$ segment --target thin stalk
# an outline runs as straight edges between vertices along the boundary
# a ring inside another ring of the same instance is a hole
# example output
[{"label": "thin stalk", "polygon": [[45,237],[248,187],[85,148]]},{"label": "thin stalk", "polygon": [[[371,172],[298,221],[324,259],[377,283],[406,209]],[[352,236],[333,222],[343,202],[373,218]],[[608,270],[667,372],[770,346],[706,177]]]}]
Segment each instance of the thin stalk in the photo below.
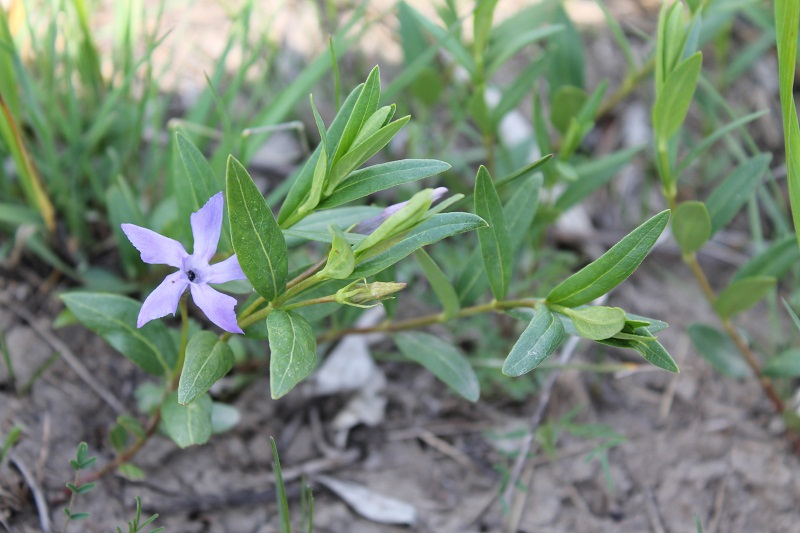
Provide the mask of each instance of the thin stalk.
[{"label": "thin stalk", "polygon": [[[67,508],[71,512],[74,505],[77,493],[73,491],[70,491],[71,493],[69,504]],[[61,533],[67,533],[68,526],[71,521],[71,516],[67,515],[64,522]],[[79,480],[79,471],[76,470],[73,481],[73,484],[78,487],[80,487]]]},{"label": "thin stalk", "polygon": [[188,328],[189,324],[188,315],[188,307],[186,298],[181,298],[179,302],[179,306],[181,317],[181,341],[176,364],[172,372],[172,378],[170,384],[170,389],[173,390],[177,387],[179,381],[186,355],[186,350],[188,342]]},{"label": "thin stalk", "polygon": [[329,295],[327,296],[321,297],[302,301],[287,305],[280,308],[287,311],[298,308],[327,303],[332,303],[336,302],[336,295]]},{"label": "thin stalk", "polygon": [[150,418],[146,428],[145,435],[141,437],[127,449],[115,457],[112,461],[108,463],[102,468],[88,475],[80,480],[80,485],[77,481],[75,484],[79,486],[87,483],[94,482],[114,472],[117,468],[133,459],[149,440],[156,431],[159,425],[161,418],[161,405]]},{"label": "thin stalk", "polygon": [[349,328],[328,332],[318,338],[318,342],[331,341],[351,334],[364,334],[380,332],[393,332],[419,328],[439,323],[443,323],[456,318],[464,318],[487,312],[497,311],[521,307],[537,307],[544,299],[520,299],[516,300],[508,300],[494,301],[463,308],[455,316],[447,317],[443,312],[395,322],[385,322],[372,327],[356,328]]},{"label": "thin stalk", "polygon": [[[784,404],[775,390],[769,378],[762,375],[760,362],[757,357],[749,347],[746,341],[741,335],[728,318],[723,318],[717,314],[725,331],[740,351],[751,370],[758,379],[764,392],[773,404],[774,408],[781,414],[784,410]],[[716,296],[701,266],[697,260],[694,254],[684,256],[684,260],[691,270],[707,300],[712,306],[716,300]]]},{"label": "thin stalk", "polygon": [[635,89],[644,79],[648,78],[655,66],[655,57],[653,56],[639,69],[628,74],[620,86],[600,107],[595,115],[595,120],[605,116]]}]

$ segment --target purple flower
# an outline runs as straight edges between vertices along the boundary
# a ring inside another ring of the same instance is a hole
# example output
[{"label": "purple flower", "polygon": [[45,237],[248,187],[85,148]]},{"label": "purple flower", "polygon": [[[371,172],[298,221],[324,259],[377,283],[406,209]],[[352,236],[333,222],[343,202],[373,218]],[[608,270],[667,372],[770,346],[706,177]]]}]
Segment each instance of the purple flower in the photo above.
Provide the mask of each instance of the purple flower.
[{"label": "purple flower", "polygon": [[180,269],[168,276],[145,300],[138,316],[137,327],[141,327],[150,321],[176,312],[180,298],[188,286],[196,304],[214,324],[231,333],[244,333],[238,325],[234,308],[237,302],[233,297],[221,293],[210,287],[209,282],[214,284],[246,279],[235,255],[214,265],[208,264],[216,251],[221,231],[223,210],[223,196],[222,191],[209,199],[207,203],[190,217],[194,243],[194,253],[190,256],[178,241],[161,235],[151,230],[131,224],[121,224],[122,229],[133,245],[141,254],[141,259],[147,264],[166,264]]}]

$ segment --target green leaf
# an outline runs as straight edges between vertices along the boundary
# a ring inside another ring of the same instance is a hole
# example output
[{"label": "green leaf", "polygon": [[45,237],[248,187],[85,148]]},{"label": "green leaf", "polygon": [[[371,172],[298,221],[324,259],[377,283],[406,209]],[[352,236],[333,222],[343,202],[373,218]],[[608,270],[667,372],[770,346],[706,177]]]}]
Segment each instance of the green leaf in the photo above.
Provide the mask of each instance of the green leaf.
[{"label": "green leaf", "polygon": [[336,279],[344,279],[348,278],[355,268],[355,257],[350,244],[342,231],[338,226],[330,225],[329,230],[332,236],[332,243],[327,262],[321,274],[329,278]]},{"label": "green leaf", "polygon": [[601,340],[614,336],[622,330],[626,322],[626,314],[624,310],[618,307],[609,307],[597,306],[578,309],[571,309],[558,306],[554,306],[553,311],[562,313],[570,318],[578,334],[582,337],[592,340]]},{"label": "green leaf", "polygon": [[393,106],[383,106],[375,111],[367,120],[363,125],[362,128],[352,144],[353,147],[357,146],[369,138],[381,128],[389,122],[394,113],[395,109]]},{"label": "green leaf", "polygon": [[282,475],[281,466],[277,448],[274,438],[270,436],[270,440],[274,462],[274,477],[276,489],[276,498],[278,510],[279,529],[280,533],[291,533],[291,518],[289,513],[288,500]]},{"label": "green leaf", "polygon": [[[118,468],[118,472],[124,477],[129,480],[134,481],[139,481],[145,479],[144,472],[137,466],[131,463],[122,463]],[[149,533],[155,533],[154,531]]]},{"label": "green leaf", "polygon": [[335,207],[376,192],[438,174],[449,169],[450,165],[441,161],[431,160],[406,159],[372,166],[354,172],[328,197],[319,203],[318,209],[323,209]]},{"label": "green leaf", "polygon": [[[307,196],[311,188],[314,171],[322,151],[327,149],[320,143],[300,171],[287,178],[293,183],[278,214],[278,221],[282,228],[288,227],[290,219],[296,212]],[[339,142],[348,119],[361,92],[361,86],[353,90],[342,104],[327,133],[327,138],[330,150]]]},{"label": "green leaf", "polygon": [[471,402],[475,402],[479,399],[480,391],[480,385],[476,374],[463,354],[455,347],[447,343],[436,336],[421,332],[407,332],[395,335],[395,340],[400,351],[407,357],[425,368],[463,397]]},{"label": "green leaf", "polygon": [[303,215],[313,212],[319,203],[322,197],[323,189],[326,184],[326,180],[328,173],[328,159],[327,152],[323,149],[320,154],[315,167],[308,196],[302,205],[298,208],[298,212]]},{"label": "green leaf", "polygon": [[643,260],[664,229],[669,219],[669,210],[664,210],[638,227],[599,258],[571,276],[552,290],[547,297],[547,302],[568,307],[575,307],[589,302],[608,292],[630,276]]},{"label": "green leaf", "polygon": [[672,229],[673,235],[679,246],[684,254],[692,254],[702,248],[711,236],[711,220],[705,205],[699,201],[688,201],[680,204],[675,211],[672,218]]},{"label": "green leaf", "polygon": [[454,317],[458,312],[460,308],[459,298],[453,286],[450,281],[444,273],[429,255],[422,248],[414,252],[415,257],[420,264],[428,279],[433,290],[442,304],[444,309],[444,317],[446,320]]},{"label": "green leaf", "polygon": [[674,360],[666,350],[657,340],[653,340],[653,335],[649,329],[645,327],[639,327],[634,330],[635,336],[640,338],[631,337],[624,339],[609,338],[595,341],[598,343],[619,348],[627,348],[632,349],[639,353],[645,360],[658,367],[671,372],[677,373],[679,370],[677,365]]},{"label": "green leaf", "polygon": [[738,349],[729,336],[716,328],[702,324],[692,324],[687,328],[687,332],[696,350],[716,371],[725,376],[736,378],[744,378],[751,375],[748,365],[742,358]]},{"label": "green leaf", "polygon": [[705,203],[711,219],[712,235],[728,224],[747,201],[752,198],[759,183],[761,177],[767,169],[771,158],[771,154],[760,154],[739,165],[710,195]]},{"label": "green leaf", "polygon": [[509,232],[502,206],[491,177],[485,167],[481,166],[476,177],[474,197],[475,201],[475,213],[486,221],[490,226],[477,230],[485,269],[495,299],[501,300],[505,297],[510,283],[512,254]]},{"label": "green leaf", "polygon": [[186,348],[186,356],[178,387],[178,402],[182,405],[189,404],[199,396],[205,394],[211,386],[228,373],[234,364],[234,356],[230,347],[216,335],[208,331],[201,330],[194,334],[189,341]]},{"label": "green leaf", "polygon": [[118,424],[115,424],[109,433],[109,440],[113,447],[116,452],[122,452],[126,448],[128,439],[128,433],[126,429],[122,426]]},{"label": "green leaf", "polygon": [[760,275],[770,276],[780,279],[786,272],[800,261],[800,248],[798,248],[796,237],[793,235],[789,235],[771,244],[767,249],[752,258],[739,269],[735,274],[732,279],[734,281],[749,277]]},{"label": "green leaf", "polygon": [[587,93],[583,89],[569,85],[562,85],[555,93],[552,98],[550,114],[550,120],[553,125],[562,135],[566,133],[571,121],[578,113],[588,97]]},{"label": "green leaf", "polygon": [[[106,191],[105,197],[109,223],[115,238],[121,257],[125,273],[132,278],[136,277],[141,271],[143,264],[140,259],[138,252],[127,238],[121,228],[121,224],[126,222],[141,226],[145,226],[144,218],[138,205],[136,195],[121,174]],[[189,211],[186,215],[187,227],[189,224]],[[0,211],[5,210],[6,206],[0,206]]]},{"label": "green leaf", "polygon": [[368,277],[374,275],[404,258],[418,249],[451,236],[484,227],[486,223],[478,216],[468,213],[457,212],[437,214],[415,227],[406,235],[388,249],[358,264],[350,279]]},{"label": "green leaf", "polygon": [[101,336],[108,344],[149,373],[160,375],[171,372],[177,360],[177,351],[169,332],[163,323],[158,320],[150,321],[141,328],[136,327],[139,311],[142,304],[132,299],[124,296],[108,294],[74,292],[61,295],[61,298],[77,319],[89,329]]},{"label": "green leaf", "polygon": [[380,74],[379,67],[375,66],[372,70],[362,87],[339,141],[333,159],[335,165],[351,148],[363,126],[370,116],[376,111],[380,98]]},{"label": "green leaf", "polygon": [[[518,185],[513,194],[504,207],[504,213],[510,233],[512,257],[519,251],[538,210],[540,193],[543,180],[542,174],[537,174],[528,178]],[[481,296],[488,286],[488,280],[486,276],[480,248],[477,248],[469,257],[459,275],[456,284],[456,288],[462,304],[467,305]],[[499,180],[495,186],[501,185]]]},{"label": "green leaf", "polygon": [[535,315],[512,348],[503,365],[502,370],[503,374],[514,377],[526,374],[538,366],[556,350],[565,336],[565,330],[559,319],[555,317],[545,304],[537,308]]},{"label": "green leaf", "polygon": [[699,157],[707,152],[711,145],[721,138],[746,124],[763,116],[769,113],[769,110],[764,109],[744,116],[720,127],[706,137],[699,143],[695,144],[689,153],[681,161],[675,173],[677,175],[681,175],[686,168]]},{"label": "green leaf", "polygon": [[316,339],[313,329],[303,317],[291,311],[276,309],[271,312],[267,320],[270,351],[270,383],[271,395],[273,399],[278,399],[286,394],[312,371],[316,363]]},{"label": "green leaf", "polygon": [[187,220],[189,213],[198,211],[209,198],[218,192],[223,185],[215,176],[207,160],[196,146],[184,135],[179,131],[175,133],[176,146],[185,171],[176,173],[176,196],[180,205],[184,206],[181,210]]},{"label": "green leaf", "polygon": [[663,89],[659,92],[653,110],[653,126],[656,137],[665,141],[672,137],[678,130],[685,120],[699,78],[702,62],[702,53],[698,52],[685,60],[667,76]]},{"label": "green leaf", "polygon": [[162,408],[162,424],[168,436],[181,448],[185,448],[189,446],[207,443],[211,435],[211,414],[213,403],[210,397],[206,393],[185,406],[178,403],[178,393],[174,392],[167,397]]},{"label": "green leaf", "polygon": [[784,351],[770,359],[762,369],[762,375],[777,378],[794,378],[800,376],[800,349],[795,348]]},{"label": "green leaf", "polygon": [[212,408],[211,417],[212,433],[217,434],[227,432],[237,425],[241,418],[239,410],[232,406],[224,403],[214,402]]},{"label": "green leaf", "polygon": [[612,154],[575,166],[574,170],[578,177],[576,181],[570,183],[557,199],[554,206],[558,210],[562,212],[579,203],[595,191],[609,182],[611,178],[633,159],[635,155],[641,151],[644,145],[621,150]]},{"label": "green leaf", "polygon": [[245,168],[235,158],[229,156],[227,168],[227,200],[230,220],[232,243],[242,269],[256,291],[268,301],[272,301],[284,291],[288,268],[288,260],[286,244],[280,228],[275,220],[269,207]]},{"label": "green leaf", "polygon": [[405,116],[383,127],[359,144],[352,147],[349,151],[333,164],[325,192],[326,197],[330,195],[336,190],[338,185],[346,179],[351,172],[359,167],[384,147],[400,130],[410,120],[410,116]]},{"label": "green leaf", "polygon": [[734,281],[721,292],[714,303],[714,307],[717,312],[723,319],[731,317],[746,310],[754,305],[764,297],[775,285],[777,280],[773,277],[767,276],[755,276],[744,278]]},{"label": "green leaf", "polygon": [[798,21],[800,17],[800,3],[790,0],[778,0],[774,1],[776,35],[779,69],[779,88],[782,116],[789,196],[796,235],[800,244],[800,124],[798,121],[796,105],[794,99],[794,86],[798,40]]}]

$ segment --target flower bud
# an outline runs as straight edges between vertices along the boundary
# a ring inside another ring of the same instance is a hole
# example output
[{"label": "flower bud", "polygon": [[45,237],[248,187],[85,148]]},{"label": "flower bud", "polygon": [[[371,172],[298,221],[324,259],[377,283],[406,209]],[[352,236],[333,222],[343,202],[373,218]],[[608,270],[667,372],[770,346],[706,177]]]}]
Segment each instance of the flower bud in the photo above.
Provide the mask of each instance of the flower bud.
[{"label": "flower bud", "polygon": [[366,283],[366,279],[360,286],[358,280],[338,290],[335,296],[335,301],[341,304],[367,308],[375,306],[381,301],[406,287],[406,283],[398,282],[378,282]]}]

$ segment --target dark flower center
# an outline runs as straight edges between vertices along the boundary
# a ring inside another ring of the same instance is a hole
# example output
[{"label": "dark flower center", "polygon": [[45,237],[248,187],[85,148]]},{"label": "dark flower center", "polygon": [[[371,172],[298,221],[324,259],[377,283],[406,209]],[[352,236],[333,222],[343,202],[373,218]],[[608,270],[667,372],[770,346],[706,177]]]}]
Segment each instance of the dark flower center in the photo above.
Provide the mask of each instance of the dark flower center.
[{"label": "dark flower center", "polygon": [[196,275],[192,270],[188,270],[186,274],[190,282],[192,282],[196,279]]}]

